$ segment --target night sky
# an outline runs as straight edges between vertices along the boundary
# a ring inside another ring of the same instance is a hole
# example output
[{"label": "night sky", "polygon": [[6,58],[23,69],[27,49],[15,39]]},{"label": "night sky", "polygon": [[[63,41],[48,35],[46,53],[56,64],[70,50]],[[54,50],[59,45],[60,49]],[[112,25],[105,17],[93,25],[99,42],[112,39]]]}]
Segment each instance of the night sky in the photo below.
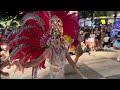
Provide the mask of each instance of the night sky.
[{"label": "night sky", "polygon": [[0,18],[2,18],[6,19],[11,16],[14,17],[17,15],[19,16],[16,18],[18,19],[22,19],[20,18],[24,15],[22,14],[23,15],[18,15],[20,13],[17,11],[10,11],[2,10],[4,11],[0,10]]}]

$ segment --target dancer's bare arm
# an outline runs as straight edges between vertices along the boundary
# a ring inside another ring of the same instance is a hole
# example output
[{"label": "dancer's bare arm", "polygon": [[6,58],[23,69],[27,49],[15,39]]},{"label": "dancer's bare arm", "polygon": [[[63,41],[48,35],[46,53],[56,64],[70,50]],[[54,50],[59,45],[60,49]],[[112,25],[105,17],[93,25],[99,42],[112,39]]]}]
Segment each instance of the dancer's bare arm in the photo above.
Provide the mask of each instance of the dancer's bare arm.
[{"label": "dancer's bare arm", "polygon": [[77,47],[76,52],[75,62],[76,64],[79,58],[83,53],[82,47],[80,42]]},{"label": "dancer's bare arm", "polygon": [[77,63],[79,58],[83,53],[82,47],[81,46],[81,42],[85,40],[84,39],[86,32],[84,32],[83,35],[78,34],[80,35],[78,35],[79,44],[77,46],[76,52],[75,63]]},{"label": "dancer's bare arm", "polygon": [[4,75],[5,76],[9,76],[9,73],[5,72],[4,72],[0,70],[0,74]]},{"label": "dancer's bare arm", "polygon": [[81,72],[78,68],[75,63],[70,56],[67,50],[66,49],[66,54],[65,55],[69,63],[74,69],[77,73],[81,75],[83,79],[87,79]]},{"label": "dancer's bare arm", "polygon": [[43,61],[51,56],[51,48],[49,48],[45,50],[43,54],[33,61],[29,62],[25,64],[22,64],[22,67],[26,68],[33,67],[43,62]]}]

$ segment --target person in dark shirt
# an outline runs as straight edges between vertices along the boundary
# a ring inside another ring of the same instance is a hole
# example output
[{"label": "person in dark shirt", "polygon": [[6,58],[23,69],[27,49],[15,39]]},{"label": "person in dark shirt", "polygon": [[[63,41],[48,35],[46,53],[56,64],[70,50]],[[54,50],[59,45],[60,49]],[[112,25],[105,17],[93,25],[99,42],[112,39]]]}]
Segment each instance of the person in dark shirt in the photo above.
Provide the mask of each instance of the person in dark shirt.
[{"label": "person in dark shirt", "polygon": [[87,40],[90,36],[90,33],[88,32],[87,31],[84,37],[84,41],[86,41],[86,38]]}]

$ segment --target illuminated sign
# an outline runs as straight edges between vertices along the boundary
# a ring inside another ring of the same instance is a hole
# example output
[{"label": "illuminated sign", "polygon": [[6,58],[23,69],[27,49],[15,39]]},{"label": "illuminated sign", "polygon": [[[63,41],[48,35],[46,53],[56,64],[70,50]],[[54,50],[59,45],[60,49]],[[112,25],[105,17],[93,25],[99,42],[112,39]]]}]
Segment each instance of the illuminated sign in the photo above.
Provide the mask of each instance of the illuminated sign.
[{"label": "illuminated sign", "polygon": [[106,16],[102,16],[101,18],[101,22],[100,20],[101,24],[106,24],[106,19],[107,17]]}]

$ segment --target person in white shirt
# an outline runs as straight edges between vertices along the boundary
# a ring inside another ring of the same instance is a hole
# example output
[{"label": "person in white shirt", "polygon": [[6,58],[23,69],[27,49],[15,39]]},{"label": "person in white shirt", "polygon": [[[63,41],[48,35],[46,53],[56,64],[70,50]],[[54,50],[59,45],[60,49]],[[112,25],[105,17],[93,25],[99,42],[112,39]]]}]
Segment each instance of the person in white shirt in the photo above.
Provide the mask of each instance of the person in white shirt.
[{"label": "person in white shirt", "polygon": [[106,35],[103,39],[103,45],[105,51],[108,47],[110,42],[110,38],[107,33]]},{"label": "person in white shirt", "polygon": [[90,43],[91,49],[91,51],[95,51],[96,50],[95,39],[96,36],[93,30],[90,35],[90,36],[89,40],[91,44]]}]

